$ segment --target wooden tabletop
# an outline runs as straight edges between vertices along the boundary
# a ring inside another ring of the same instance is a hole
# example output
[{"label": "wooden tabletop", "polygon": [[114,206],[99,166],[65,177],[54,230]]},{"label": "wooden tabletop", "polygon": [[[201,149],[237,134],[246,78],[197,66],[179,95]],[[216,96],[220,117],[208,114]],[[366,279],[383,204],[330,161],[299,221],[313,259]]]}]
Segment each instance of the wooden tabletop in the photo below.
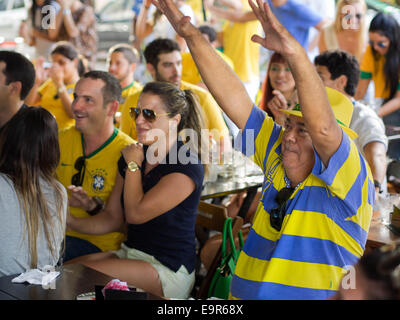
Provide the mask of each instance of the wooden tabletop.
[{"label": "wooden tabletop", "polygon": [[[95,292],[96,286],[100,290],[109,282],[114,278],[78,263],[72,264],[64,265],[54,284],[50,284],[48,288],[44,288],[40,285],[34,285],[26,283],[13,283],[10,281],[18,275],[14,275],[0,277],[0,300],[76,300],[77,296],[84,293]],[[108,293],[109,297],[106,299],[115,300],[162,300],[163,298],[148,293],[131,291],[125,295],[118,294],[119,292],[113,291]],[[100,300],[103,299],[101,292],[100,294]]]},{"label": "wooden tabletop", "polygon": [[0,278],[0,292],[3,297],[9,296],[17,300],[75,300],[79,294],[95,291],[95,285],[105,286],[110,281],[114,279],[109,276],[90,268],[88,268],[80,264],[64,265],[61,273],[56,280],[55,289],[46,289],[39,285],[13,283],[10,281],[18,275],[5,276]]}]

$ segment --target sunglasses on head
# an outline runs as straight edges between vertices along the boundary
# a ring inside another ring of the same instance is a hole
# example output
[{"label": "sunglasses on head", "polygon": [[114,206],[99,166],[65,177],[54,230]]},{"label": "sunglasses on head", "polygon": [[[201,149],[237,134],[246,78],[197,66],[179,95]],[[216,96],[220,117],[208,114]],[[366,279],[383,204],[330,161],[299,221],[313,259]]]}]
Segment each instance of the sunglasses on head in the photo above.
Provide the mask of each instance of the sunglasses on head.
[{"label": "sunglasses on head", "polygon": [[72,176],[71,180],[71,184],[77,186],[82,186],[84,178],[85,172],[85,157],[81,156],[75,161],[74,168],[79,171],[76,174]]},{"label": "sunglasses on head", "polygon": [[376,43],[377,46],[383,49],[387,47],[389,45],[385,43],[380,41],[376,42],[373,41],[369,41],[370,46],[373,47],[375,43]]},{"label": "sunglasses on head", "polygon": [[278,203],[278,207],[271,210],[270,213],[270,223],[272,227],[278,231],[282,230],[281,229],[285,214],[286,205],[295,188],[289,187],[285,187],[279,191],[275,199],[275,201]]},{"label": "sunglasses on head", "polygon": [[155,121],[157,117],[170,115],[170,113],[166,113],[158,114],[153,110],[149,109],[131,108],[130,109],[130,115],[132,119],[136,120],[139,116],[141,114],[142,114],[145,120],[150,122],[154,122]]}]

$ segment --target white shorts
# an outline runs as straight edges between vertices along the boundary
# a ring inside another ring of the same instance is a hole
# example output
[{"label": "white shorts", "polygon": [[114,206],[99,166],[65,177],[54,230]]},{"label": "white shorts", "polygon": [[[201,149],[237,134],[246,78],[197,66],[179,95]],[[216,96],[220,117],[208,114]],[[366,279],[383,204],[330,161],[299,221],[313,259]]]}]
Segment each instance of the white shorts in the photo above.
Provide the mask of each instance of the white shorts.
[{"label": "white shorts", "polygon": [[121,249],[112,252],[115,254],[121,259],[141,260],[149,263],[157,270],[161,283],[164,297],[179,299],[186,299],[189,297],[195,281],[195,272],[189,273],[184,265],[181,266],[179,270],[175,272],[165,266],[154,257],[146,253],[139,250],[127,247],[125,244],[121,244]]}]

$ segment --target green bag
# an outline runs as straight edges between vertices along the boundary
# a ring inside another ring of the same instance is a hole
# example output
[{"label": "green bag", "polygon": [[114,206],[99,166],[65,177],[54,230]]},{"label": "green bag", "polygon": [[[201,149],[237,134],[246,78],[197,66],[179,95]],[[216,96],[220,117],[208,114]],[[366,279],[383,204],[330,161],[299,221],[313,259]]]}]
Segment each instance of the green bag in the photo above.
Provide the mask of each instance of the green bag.
[{"label": "green bag", "polygon": [[[228,299],[229,295],[231,281],[234,273],[235,268],[240,252],[243,247],[243,239],[241,231],[239,231],[239,242],[240,248],[236,249],[233,236],[232,229],[232,218],[227,218],[224,224],[224,228],[222,237],[221,256],[221,261],[220,265],[215,272],[211,281],[210,286],[208,292],[208,297],[216,297],[222,299]],[[231,252],[227,253],[227,245],[226,241],[229,236],[230,244],[230,251]]]}]

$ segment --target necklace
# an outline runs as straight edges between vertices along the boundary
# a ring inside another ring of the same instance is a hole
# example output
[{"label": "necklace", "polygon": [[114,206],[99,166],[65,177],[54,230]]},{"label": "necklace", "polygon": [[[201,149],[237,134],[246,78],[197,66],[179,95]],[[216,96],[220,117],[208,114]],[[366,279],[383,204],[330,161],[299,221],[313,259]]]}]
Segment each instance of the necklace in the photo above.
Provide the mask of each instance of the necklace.
[{"label": "necklace", "polygon": [[[285,172],[284,177],[284,179],[286,187],[289,188],[291,187],[291,184],[289,179],[287,177]],[[295,188],[293,189],[295,190],[300,186],[302,182],[299,182]]]}]

